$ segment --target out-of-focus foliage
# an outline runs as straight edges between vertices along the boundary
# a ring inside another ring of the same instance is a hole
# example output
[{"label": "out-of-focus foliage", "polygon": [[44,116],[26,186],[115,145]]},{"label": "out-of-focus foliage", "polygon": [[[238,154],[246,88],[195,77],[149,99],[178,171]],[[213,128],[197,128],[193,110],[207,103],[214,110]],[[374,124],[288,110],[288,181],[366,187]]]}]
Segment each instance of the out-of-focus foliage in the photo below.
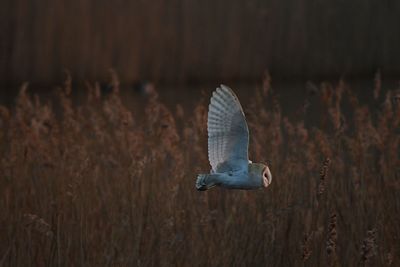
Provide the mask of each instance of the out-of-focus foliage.
[{"label": "out-of-focus foliage", "polygon": [[130,83],[139,79],[147,79],[168,84],[224,81],[229,80],[257,80],[265,68],[269,68],[276,79],[280,76],[291,79],[296,78],[304,79],[324,77],[337,77],[342,74],[368,77],[379,68],[387,75],[400,75],[400,35],[398,29],[400,22],[400,1],[352,0],[348,1],[262,0],[199,1],[189,0],[116,1],[94,0],[45,0],[39,1],[17,0],[1,0],[0,7],[0,82],[6,81],[14,85],[26,81],[51,84],[60,81],[64,68],[68,68],[76,79],[106,80],[109,67],[117,70],[123,83]]}]

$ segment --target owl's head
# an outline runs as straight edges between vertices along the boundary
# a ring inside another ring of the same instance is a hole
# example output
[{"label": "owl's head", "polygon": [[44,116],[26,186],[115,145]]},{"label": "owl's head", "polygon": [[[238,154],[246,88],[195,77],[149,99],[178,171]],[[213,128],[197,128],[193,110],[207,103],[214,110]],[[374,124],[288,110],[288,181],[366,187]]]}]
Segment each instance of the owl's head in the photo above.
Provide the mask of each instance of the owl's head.
[{"label": "owl's head", "polygon": [[264,188],[268,187],[271,184],[272,180],[272,175],[268,166],[264,164],[260,163],[250,163],[249,166],[249,170],[250,174],[260,178],[262,180],[262,184]]}]

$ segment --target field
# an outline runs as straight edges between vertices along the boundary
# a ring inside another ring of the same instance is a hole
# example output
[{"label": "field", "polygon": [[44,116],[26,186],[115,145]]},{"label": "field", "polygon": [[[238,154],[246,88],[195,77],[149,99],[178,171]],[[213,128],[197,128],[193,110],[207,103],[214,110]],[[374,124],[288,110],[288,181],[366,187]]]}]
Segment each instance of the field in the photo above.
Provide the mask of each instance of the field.
[{"label": "field", "polygon": [[[197,173],[208,171],[206,119],[209,94],[205,96],[190,110],[178,104],[168,108],[155,93],[147,98],[144,110],[132,112],[123,102],[115,78],[112,93],[103,96],[98,85],[88,83],[86,99],[78,104],[72,101],[73,89],[69,78],[51,101],[32,96],[27,85],[23,86],[12,108],[0,107],[0,228],[0,266],[282,266],[400,266],[400,94],[397,90],[382,91],[379,76],[373,90],[365,91],[374,101],[372,106],[362,102],[343,80],[335,84],[323,83],[309,90],[303,110],[298,115],[300,120],[291,120],[282,115],[282,104],[274,94],[268,77],[249,96],[249,105],[244,106],[250,129],[250,155],[253,162],[268,162],[273,175],[272,185],[266,190],[232,191],[215,188],[206,192],[196,192],[194,184]],[[305,122],[315,104],[318,109],[316,124],[311,125]]]}]

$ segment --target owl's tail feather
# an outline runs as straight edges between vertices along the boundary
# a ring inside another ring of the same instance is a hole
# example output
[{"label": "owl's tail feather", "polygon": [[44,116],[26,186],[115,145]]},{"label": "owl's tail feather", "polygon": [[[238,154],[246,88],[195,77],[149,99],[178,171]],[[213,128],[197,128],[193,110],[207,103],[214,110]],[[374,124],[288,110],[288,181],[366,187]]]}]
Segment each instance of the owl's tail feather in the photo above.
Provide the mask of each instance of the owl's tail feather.
[{"label": "owl's tail feather", "polygon": [[204,191],[209,189],[215,186],[216,184],[213,178],[213,175],[211,174],[200,174],[197,176],[196,185],[196,189],[200,191]]}]

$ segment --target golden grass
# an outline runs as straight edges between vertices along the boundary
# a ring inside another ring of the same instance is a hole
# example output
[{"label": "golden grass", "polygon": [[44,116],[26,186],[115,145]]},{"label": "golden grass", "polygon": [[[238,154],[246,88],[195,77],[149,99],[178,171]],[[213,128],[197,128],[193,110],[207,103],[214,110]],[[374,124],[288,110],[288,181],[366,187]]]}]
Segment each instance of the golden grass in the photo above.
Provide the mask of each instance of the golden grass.
[{"label": "golden grass", "polygon": [[56,100],[47,102],[28,95],[26,84],[22,89],[13,108],[0,107],[0,227],[0,266],[312,266],[400,265],[400,209],[399,144],[400,110],[395,91],[389,91],[384,97],[380,88],[368,93],[374,94],[376,104],[373,109],[360,102],[343,81],[335,87],[326,83],[321,85],[315,97],[320,105],[320,127],[307,127],[304,122],[292,122],[282,115],[279,101],[274,97],[268,77],[261,88],[256,90],[250,106],[245,107],[251,133],[250,154],[253,161],[268,162],[275,179],[267,190],[245,191],[211,190],[204,193],[197,192],[194,185],[196,174],[209,168],[206,149],[206,120],[208,99],[201,99],[193,110],[184,110],[180,104],[172,112],[154,94],[146,103],[145,113],[133,113],[123,105],[114,78],[114,92],[102,97],[98,85],[88,85],[87,101],[79,105],[72,104],[70,79],[58,90]]}]

